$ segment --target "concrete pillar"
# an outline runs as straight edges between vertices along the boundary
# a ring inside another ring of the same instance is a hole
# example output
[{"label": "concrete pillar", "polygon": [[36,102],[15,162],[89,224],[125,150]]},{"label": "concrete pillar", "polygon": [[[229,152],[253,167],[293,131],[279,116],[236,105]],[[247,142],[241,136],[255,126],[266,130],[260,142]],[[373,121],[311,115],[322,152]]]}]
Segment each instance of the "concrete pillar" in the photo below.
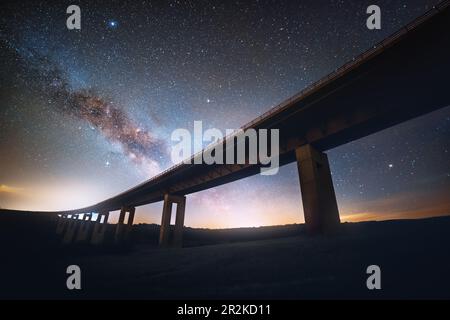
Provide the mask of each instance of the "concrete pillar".
[{"label": "concrete pillar", "polygon": [[78,214],[74,214],[69,220],[68,225],[64,233],[63,239],[62,240],[62,244],[67,245],[72,243],[76,234],[80,222]]},{"label": "concrete pillar", "polygon": [[[169,246],[180,247],[182,246],[182,242],[184,223],[186,196],[177,196],[173,195],[165,194],[164,199],[162,218],[160,233],[160,241],[159,239],[160,246]],[[170,223],[171,219],[172,207],[173,203],[177,204],[175,227],[171,238],[171,228]]]},{"label": "concrete pillar", "polygon": [[180,201],[177,204],[176,217],[174,233],[173,241],[173,245],[176,247],[182,247],[183,230],[184,226],[185,209],[186,197],[182,197]]},{"label": "concrete pillar", "polygon": [[[98,213],[97,219],[95,222],[91,238],[91,244],[96,245],[102,245],[105,239],[107,228],[107,223],[109,215],[108,211],[105,212],[102,212]],[[104,218],[103,223],[101,220],[103,216]]]},{"label": "concrete pillar", "polygon": [[119,219],[118,222],[116,226],[115,234],[114,238],[116,243],[121,241],[124,228],[124,223],[125,219],[126,211],[125,207],[122,207],[120,211]]},{"label": "concrete pillar", "polygon": [[[133,207],[128,208],[124,207],[123,207],[120,212],[119,220],[116,226],[115,239],[115,243],[120,243],[127,240],[132,227],[133,222],[135,213],[135,208]],[[128,220],[126,224],[125,222],[125,217],[127,212],[129,213],[128,216]]]},{"label": "concrete pillar", "polygon": [[77,234],[75,240],[75,242],[85,242],[89,240],[90,232],[92,229],[92,223],[91,219],[92,219],[92,213],[88,213],[84,215],[83,220],[79,222],[79,226]]},{"label": "concrete pillar", "polygon": [[340,221],[339,215],[328,159],[326,154],[317,150],[312,145],[305,145],[296,149],[296,156],[299,175],[306,227],[309,233],[320,233],[331,232],[339,225]]},{"label": "concrete pillar", "polygon": [[58,235],[62,235],[63,234],[65,229],[68,224],[69,220],[68,218],[68,214],[66,213],[64,213],[59,217],[58,218],[56,230],[56,234]]},{"label": "concrete pillar", "polygon": [[172,207],[172,203],[170,199],[170,195],[169,194],[165,194],[164,196],[164,200],[162,218],[160,230],[160,237],[159,242],[160,246],[168,246],[169,244],[170,228],[170,224]]},{"label": "concrete pillar", "polygon": [[129,214],[127,224],[130,228],[133,224],[134,219],[135,215],[135,207],[133,207],[129,209]]}]

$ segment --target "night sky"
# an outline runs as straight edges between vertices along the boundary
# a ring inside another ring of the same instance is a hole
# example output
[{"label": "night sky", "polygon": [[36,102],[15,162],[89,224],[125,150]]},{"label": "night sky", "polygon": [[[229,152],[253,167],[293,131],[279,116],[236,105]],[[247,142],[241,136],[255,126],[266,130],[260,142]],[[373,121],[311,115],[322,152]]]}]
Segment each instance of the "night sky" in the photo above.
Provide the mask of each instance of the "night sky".
[{"label": "night sky", "polygon": [[[215,127],[221,130],[237,128],[324,76],[428,10],[439,1],[421,0],[395,1],[132,1],[20,1],[14,4],[1,3],[0,30],[0,207],[29,210],[53,210],[72,209],[94,204],[140,183],[172,165],[170,157],[172,131],[178,128],[193,129],[193,120],[203,120],[204,129]],[[421,217],[450,214],[450,106],[438,111],[328,151],[341,217],[344,221]],[[281,168],[276,176],[256,176],[188,196],[185,224],[194,227],[230,227],[267,225],[303,222],[298,175],[295,163]],[[137,208],[137,222],[161,222],[162,202]],[[380,5],[382,12],[382,29],[373,31],[366,28],[366,8],[372,4]],[[66,7],[75,3],[81,7],[81,30],[67,30]]]}]

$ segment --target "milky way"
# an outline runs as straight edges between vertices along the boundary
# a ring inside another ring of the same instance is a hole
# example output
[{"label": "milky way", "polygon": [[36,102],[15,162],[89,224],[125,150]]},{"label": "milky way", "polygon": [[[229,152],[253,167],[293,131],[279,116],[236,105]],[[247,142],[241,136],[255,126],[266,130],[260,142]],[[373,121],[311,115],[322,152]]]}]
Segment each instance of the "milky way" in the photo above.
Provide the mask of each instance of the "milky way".
[{"label": "milky way", "polygon": [[[164,147],[163,142],[151,136],[148,131],[144,131],[129,119],[125,113],[120,109],[110,104],[100,97],[93,94],[88,91],[70,93],[67,97],[67,102],[64,107],[67,111],[81,119],[85,120],[98,129],[112,142],[119,142],[123,147],[125,152],[131,159],[139,164],[152,159],[152,157]],[[157,162],[153,162],[157,166]]]},{"label": "milky way", "polygon": [[124,153],[128,156],[131,161],[143,167],[150,174],[157,172],[160,164],[152,158],[166,149],[165,143],[154,136],[148,131],[143,129],[133,121],[130,118],[124,110],[114,105],[113,101],[96,93],[94,88],[74,90],[70,88],[66,74],[48,57],[44,56],[29,48],[17,48],[7,41],[3,40],[5,45],[18,54],[16,58],[20,65],[16,76],[42,94],[46,95],[50,104],[55,106],[56,110],[87,122],[91,127],[96,129],[111,142],[120,144]]}]

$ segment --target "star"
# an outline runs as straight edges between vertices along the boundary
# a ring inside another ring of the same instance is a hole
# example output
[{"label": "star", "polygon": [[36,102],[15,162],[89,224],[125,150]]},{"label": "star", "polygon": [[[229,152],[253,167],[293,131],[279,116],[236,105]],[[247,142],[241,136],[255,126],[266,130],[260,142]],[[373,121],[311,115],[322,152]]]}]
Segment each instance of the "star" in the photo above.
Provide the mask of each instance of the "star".
[{"label": "star", "polygon": [[114,29],[118,27],[118,22],[114,20],[110,20],[108,23],[108,26],[112,29]]}]

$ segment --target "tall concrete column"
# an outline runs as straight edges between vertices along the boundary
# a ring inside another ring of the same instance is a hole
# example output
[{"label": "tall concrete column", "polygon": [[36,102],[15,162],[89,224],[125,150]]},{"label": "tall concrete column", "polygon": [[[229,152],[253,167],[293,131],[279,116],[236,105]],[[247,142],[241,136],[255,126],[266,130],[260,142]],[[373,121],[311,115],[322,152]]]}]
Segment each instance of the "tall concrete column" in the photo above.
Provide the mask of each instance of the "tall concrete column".
[{"label": "tall concrete column", "polygon": [[[104,243],[108,224],[107,223],[109,216],[109,211],[102,211],[104,212],[99,212],[97,216],[97,220],[95,222],[91,238],[91,243],[95,245],[100,245]],[[101,220],[103,216],[104,218],[103,223]]]},{"label": "tall concrete column", "polygon": [[[122,207],[120,213],[119,219],[117,224],[116,227],[115,238],[115,242],[119,243],[127,239],[133,223],[135,212],[135,208],[133,207],[128,208],[126,207]],[[126,224],[125,223],[125,217],[127,212],[129,213],[128,216],[128,220]]]},{"label": "tall concrete column", "polygon": [[[180,196],[165,194],[164,199],[162,218],[161,225],[159,242],[160,246],[171,246],[182,247],[182,241],[184,222],[186,196]],[[177,204],[176,219],[174,232],[171,238],[171,228],[170,224],[171,220],[172,208],[173,203]]]},{"label": "tall concrete column", "polygon": [[92,226],[91,220],[92,218],[92,213],[88,213],[84,214],[83,219],[78,223],[80,224],[75,240],[75,242],[85,242],[89,240],[90,230],[91,232]]},{"label": "tall concrete column", "polygon": [[67,213],[63,213],[58,219],[56,230],[56,234],[58,235],[62,235],[65,229],[65,228],[69,221]]},{"label": "tall concrete column", "polygon": [[182,247],[183,230],[184,226],[185,208],[186,198],[184,195],[179,201],[177,204],[176,218],[175,225],[173,241],[173,245],[176,247]]},{"label": "tall concrete column", "polygon": [[125,216],[127,211],[124,207],[122,207],[120,213],[118,223],[118,225],[123,225],[125,220]]},{"label": "tall concrete column", "polygon": [[69,222],[64,234],[62,241],[62,244],[67,245],[72,243],[73,241],[81,221],[80,219],[79,221],[79,215],[81,214],[74,214],[69,220]]},{"label": "tall concrete column", "polygon": [[114,236],[114,240],[116,243],[121,241],[123,230],[126,212],[126,211],[125,207],[122,207],[120,211],[119,218],[117,223],[115,232]]},{"label": "tall concrete column", "polygon": [[172,202],[169,194],[165,194],[164,196],[164,200],[162,218],[160,230],[160,237],[159,242],[160,246],[169,246],[170,228],[171,215],[172,207]]},{"label": "tall concrete column", "polygon": [[134,219],[135,215],[135,207],[133,207],[129,209],[129,214],[127,224],[130,228],[133,224]]},{"label": "tall concrete column", "polygon": [[306,227],[309,233],[322,233],[331,232],[339,225],[340,221],[337,203],[336,199],[327,155],[317,150],[312,145],[305,145],[296,149],[296,156],[299,175]]}]

